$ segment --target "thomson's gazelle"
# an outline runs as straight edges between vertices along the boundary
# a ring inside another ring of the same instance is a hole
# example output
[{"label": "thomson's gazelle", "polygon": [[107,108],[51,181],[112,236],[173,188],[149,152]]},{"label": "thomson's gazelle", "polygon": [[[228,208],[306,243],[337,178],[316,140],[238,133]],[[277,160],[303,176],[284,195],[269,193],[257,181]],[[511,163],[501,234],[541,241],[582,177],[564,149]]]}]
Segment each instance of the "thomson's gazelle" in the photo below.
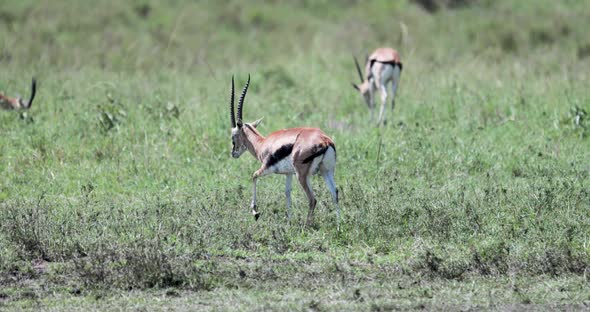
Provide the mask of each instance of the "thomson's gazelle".
[{"label": "thomson's gazelle", "polygon": [[312,225],[316,200],[311,185],[310,177],[315,174],[320,173],[323,177],[331,193],[333,201],[336,207],[338,223],[340,218],[340,213],[338,205],[338,193],[334,178],[336,162],[336,150],[333,141],[318,128],[297,128],[285,129],[274,132],[265,137],[260,134],[256,128],[259,124],[261,119],[251,123],[244,123],[242,117],[243,105],[250,81],[250,75],[238,102],[237,123],[234,114],[234,80],[232,76],[230,108],[231,117],[232,157],[238,158],[247,150],[263,164],[252,176],[253,188],[251,207],[253,215],[257,220],[260,214],[257,210],[256,191],[257,178],[274,173],[286,175],[286,184],[285,193],[286,197],[287,213],[290,218],[292,176],[295,175],[307,195],[309,202],[309,208],[306,225]]},{"label": "thomson's gazelle", "polygon": [[34,77],[32,80],[31,93],[28,101],[26,102],[20,97],[13,98],[7,96],[0,92],[0,108],[7,110],[24,109],[28,109],[30,108],[36,93],[36,81]]},{"label": "thomson's gazelle", "polygon": [[366,58],[365,71],[365,76],[362,72],[358,60],[354,57],[356,67],[360,80],[360,85],[352,84],[355,89],[358,90],[363,97],[370,110],[371,120],[373,120],[375,106],[374,101],[374,93],[376,89],[380,91],[381,105],[377,124],[385,123],[385,109],[388,96],[387,85],[391,81],[391,94],[392,112],[395,105],[395,94],[399,82],[402,69],[402,64],[399,54],[396,50],[389,48],[379,48]]}]

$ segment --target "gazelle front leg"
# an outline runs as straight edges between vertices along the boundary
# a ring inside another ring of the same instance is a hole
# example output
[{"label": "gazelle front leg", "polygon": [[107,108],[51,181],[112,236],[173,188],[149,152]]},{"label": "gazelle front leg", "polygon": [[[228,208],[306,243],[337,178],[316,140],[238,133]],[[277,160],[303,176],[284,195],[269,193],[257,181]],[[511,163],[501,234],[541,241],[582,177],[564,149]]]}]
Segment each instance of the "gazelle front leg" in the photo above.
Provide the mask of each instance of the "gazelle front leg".
[{"label": "gazelle front leg", "polygon": [[253,185],[253,192],[252,199],[250,207],[252,209],[252,213],[256,221],[258,219],[261,213],[256,210],[257,206],[256,196],[257,194],[256,188],[257,180],[260,177],[267,175],[266,169],[264,165],[254,173],[252,177]]},{"label": "gazelle front leg", "polygon": [[370,121],[373,122],[375,119],[375,99],[374,101],[375,95],[375,88],[373,87],[373,83],[370,84],[369,93],[369,102],[368,106],[369,106],[370,117]]}]

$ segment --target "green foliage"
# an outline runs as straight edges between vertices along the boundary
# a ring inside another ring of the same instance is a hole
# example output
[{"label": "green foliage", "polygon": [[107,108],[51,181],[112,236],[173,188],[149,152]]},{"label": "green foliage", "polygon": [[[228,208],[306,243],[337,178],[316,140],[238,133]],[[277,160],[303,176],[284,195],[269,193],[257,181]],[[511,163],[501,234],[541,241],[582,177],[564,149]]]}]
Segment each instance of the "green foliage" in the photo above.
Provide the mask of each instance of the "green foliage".
[{"label": "green foliage", "polygon": [[[476,304],[494,304],[492,292],[504,303],[580,302],[590,264],[590,215],[589,68],[587,30],[590,26],[589,6],[582,1],[439,1],[439,9],[430,13],[411,1],[344,1],[336,5],[329,1],[177,1],[95,2],[89,15],[86,2],[58,1],[44,2],[8,0],[0,9],[0,64],[4,74],[1,89],[14,93],[35,74],[40,85],[33,109],[22,113],[0,111],[0,286],[0,309],[5,302],[24,305],[53,293],[102,297],[109,290],[154,289],[174,297],[195,290],[209,302],[231,306],[215,298],[234,298],[241,303],[286,299],[277,309],[319,309],[342,301],[362,310],[418,307],[407,302],[440,305],[456,291]],[[261,219],[255,223],[248,210],[252,174],[259,166],[247,153],[239,161],[230,157],[228,102],[231,75],[240,87],[251,72],[252,84],[243,113],[248,122],[264,116],[261,133],[302,125],[320,127],[335,140],[338,152],[336,179],[340,192],[342,215],[341,231],[336,230],[336,216],[323,180],[312,180],[318,200],[315,229],[304,228],[307,201],[298,185],[293,186],[293,220],[286,220],[283,176],[264,177],[258,185]],[[404,70],[394,113],[388,110],[389,125],[378,129],[369,124],[367,108],[348,83],[356,77],[351,55],[360,56],[381,45],[395,46],[403,54]]]},{"label": "green foliage", "polygon": [[99,104],[98,109],[98,118],[100,126],[103,133],[106,133],[113,129],[117,130],[124,121],[127,115],[123,105],[119,102],[114,99],[111,94],[107,94],[108,103],[103,104]]}]

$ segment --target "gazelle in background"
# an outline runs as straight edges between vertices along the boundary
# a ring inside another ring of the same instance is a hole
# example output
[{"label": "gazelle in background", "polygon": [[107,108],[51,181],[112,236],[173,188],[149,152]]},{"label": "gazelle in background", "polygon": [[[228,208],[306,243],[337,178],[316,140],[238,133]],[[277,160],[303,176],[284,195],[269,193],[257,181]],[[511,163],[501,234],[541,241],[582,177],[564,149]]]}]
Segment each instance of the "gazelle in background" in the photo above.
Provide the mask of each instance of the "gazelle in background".
[{"label": "gazelle in background", "polygon": [[370,110],[371,121],[373,118],[375,106],[374,99],[375,90],[379,90],[381,99],[381,105],[377,124],[385,123],[385,114],[387,99],[389,95],[387,89],[387,84],[391,81],[391,94],[392,112],[395,105],[395,94],[400,79],[402,68],[401,60],[399,54],[396,50],[389,48],[379,48],[366,58],[365,69],[365,74],[363,75],[360,66],[356,57],[354,59],[356,67],[360,80],[360,84],[351,84],[363,97]]},{"label": "gazelle in background", "polygon": [[26,102],[19,97],[13,98],[7,96],[0,92],[0,106],[2,109],[9,110],[24,109],[28,109],[31,107],[36,91],[36,81],[34,77],[32,80],[31,93],[28,101]]},{"label": "gazelle in background", "polygon": [[253,192],[251,205],[252,213],[257,221],[260,214],[257,210],[256,191],[257,179],[273,173],[286,175],[286,185],[285,192],[288,218],[290,218],[292,179],[294,174],[309,199],[309,208],[306,225],[309,226],[313,224],[315,206],[317,202],[311,187],[311,176],[318,173],[322,175],[328,188],[331,193],[333,202],[336,207],[338,225],[340,217],[340,211],[338,205],[338,193],[334,178],[336,162],[336,150],[333,141],[318,128],[297,128],[285,129],[274,132],[265,137],[258,132],[257,127],[262,119],[260,119],[252,123],[244,123],[242,117],[244,99],[246,95],[250,81],[250,75],[242,92],[238,103],[237,122],[234,113],[234,78],[232,77],[230,108],[231,117],[232,157],[238,158],[247,150],[263,164],[252,176]]}]

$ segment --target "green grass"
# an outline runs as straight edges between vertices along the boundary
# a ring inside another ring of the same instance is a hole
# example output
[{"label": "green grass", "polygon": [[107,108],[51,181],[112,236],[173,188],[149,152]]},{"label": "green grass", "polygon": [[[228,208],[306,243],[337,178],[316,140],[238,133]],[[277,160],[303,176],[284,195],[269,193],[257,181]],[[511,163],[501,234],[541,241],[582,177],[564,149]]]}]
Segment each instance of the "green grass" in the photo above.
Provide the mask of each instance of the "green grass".
[{"label": "green grass", "polygon": [[[486,308],[541,304],[548,308],[579,307],[590,299],[587,277],[590,263],[590,97],[588,73],[590,69],[590,7],[583,1],[477,1],[470,5],[429,14],[411,1],[344,2],[337,5],[328,1],[175,1],[165,5],[152,1],[86,3],[66,0],[46,2],[9,0],[0,6],[0,90],[27,95],[30,76],[39,80],[38,96],[30,112],[0,112],[0,308],[62,309],[196,309],[262,309],[363,310],[418,309],[423,307]],[[260,166],[249,154],[236,161],[230,157],[229,84],[234,73],[240,87],[250,72],[253,80],[243,113],[247,121],[265,117],[260,132],[303,125],[320,127],[335,140],[338,151],[337,181],[344,218],[339,232],[329,194],[319,177],[312,182],[319,200],[315,228],[305,229],[306,199],[299,186],[293,187],[294,215],[290,223],[286,218],[283,176],[265,177],[259,181],[259,206],[263,216],[256,222],[249,213],[250,176]],[[349,84],[355,77],[352,53],[360,57],[381,44],[399,48],[405,65],[395,111],[385,128],[370,125],[366,108]]]}]

